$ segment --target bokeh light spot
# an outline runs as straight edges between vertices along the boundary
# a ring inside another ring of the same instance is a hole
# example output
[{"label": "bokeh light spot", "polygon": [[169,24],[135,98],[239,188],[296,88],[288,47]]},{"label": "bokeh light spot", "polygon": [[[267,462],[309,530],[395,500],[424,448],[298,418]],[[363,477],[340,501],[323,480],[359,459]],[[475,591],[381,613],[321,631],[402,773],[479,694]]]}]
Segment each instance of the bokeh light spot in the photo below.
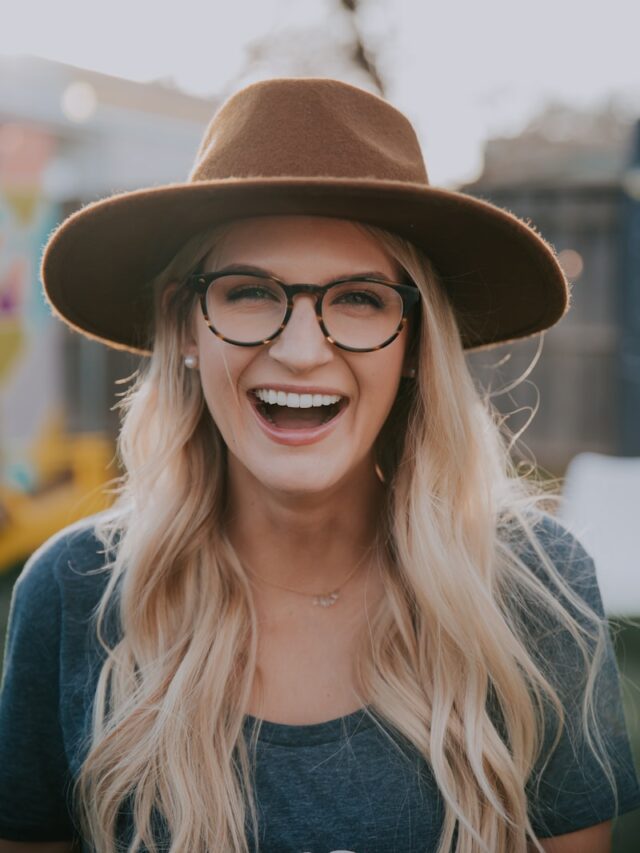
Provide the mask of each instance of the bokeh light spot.
[{"label": "bokeh light spot", "polygon": [[96,111],[97,105],[97,97],[93,86],[88,83],[77,81],[67,86],[62,95],[61,104],[64,115],[71,121],[78,123],[82,123],[88,121]]},{"label": "bokeh light spot", "polygon": [[564,249],[558,253],[558,261],[568,279],[573,280],[577,279],[582,273],[584,266],[583,258],[578,252],[572,249]]}]

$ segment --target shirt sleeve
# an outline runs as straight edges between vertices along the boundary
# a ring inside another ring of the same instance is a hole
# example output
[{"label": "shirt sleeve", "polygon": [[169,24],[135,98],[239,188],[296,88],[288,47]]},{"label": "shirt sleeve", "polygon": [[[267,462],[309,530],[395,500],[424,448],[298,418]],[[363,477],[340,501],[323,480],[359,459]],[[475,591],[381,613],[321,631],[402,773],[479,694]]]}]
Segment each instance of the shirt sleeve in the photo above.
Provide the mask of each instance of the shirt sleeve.
[{"label": "shirt sleeve", "polygon": [[[541,838],[573,832],[613,818],[640,806],[640,789],[625,723],[618,668],[612,643],[608,631],[604,654],[595,679],[594,710],[604,752],[611,766],[613,786],[590,747],[581,724],[582,702],[586,685],[583,659],[575,639],[567,632],[544,618],[531,628],[531,645],[546,674],[558,693],[566,716],[557,748],[551,751],[557,728],[557,716],[547,712],[542,755],[529,780],[528,789],[532,825],[537,836]],[[546,535],[548,539],[547,552],[574,592],[603,619],[604,612],[593,560],[577,539],[558,523],[546,521]],[[563,595],[559,594],[560,601],[584,625],[584,619]]]},{"label": "shirt sleeve", "polygon": [[14,587],[11,602],[0,699],[0,838],[17,841],[55,841],[72,840],[74,832],[69,804],[70,774],[65,755],[59,712],[60,598],[54,567],[64,552],[64,542],[60,539],[46,544],[29,559]]}]

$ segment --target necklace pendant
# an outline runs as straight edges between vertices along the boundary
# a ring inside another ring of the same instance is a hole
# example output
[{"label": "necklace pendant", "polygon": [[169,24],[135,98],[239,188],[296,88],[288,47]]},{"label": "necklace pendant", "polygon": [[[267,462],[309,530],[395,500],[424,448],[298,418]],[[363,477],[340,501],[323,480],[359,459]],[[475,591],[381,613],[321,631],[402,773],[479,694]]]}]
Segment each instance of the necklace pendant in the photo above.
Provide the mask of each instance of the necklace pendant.
[{"label": "necklace pendant", "polygon": [[319,595],[315,596],[313,602],[314,606],[321,606],[326,608],[335,604],[339,597],[339,592],[335,591],[327,595]]}]

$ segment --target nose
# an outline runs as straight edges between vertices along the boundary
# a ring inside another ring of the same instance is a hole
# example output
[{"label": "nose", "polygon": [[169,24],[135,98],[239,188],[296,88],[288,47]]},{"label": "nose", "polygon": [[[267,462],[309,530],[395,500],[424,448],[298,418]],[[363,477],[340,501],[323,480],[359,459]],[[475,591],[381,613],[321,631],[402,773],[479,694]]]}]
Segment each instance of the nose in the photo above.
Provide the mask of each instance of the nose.
[{"label": "nose", "polygon": [[309,295],[299,294],[294,297],[294,307],[286,327],[276,339],[269,345],[269,356],[294,372],[302,372],[329,362],[335,357],[334,348],[326,339],[320,327],[315,311],[315,300]]}]

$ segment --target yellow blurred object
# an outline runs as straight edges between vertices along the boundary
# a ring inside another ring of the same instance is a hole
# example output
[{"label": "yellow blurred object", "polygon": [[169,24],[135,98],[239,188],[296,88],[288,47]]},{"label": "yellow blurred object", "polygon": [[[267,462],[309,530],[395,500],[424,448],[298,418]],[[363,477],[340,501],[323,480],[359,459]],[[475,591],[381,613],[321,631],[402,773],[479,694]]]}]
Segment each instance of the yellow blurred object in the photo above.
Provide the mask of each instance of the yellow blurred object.
[{"label": "yellow blurred object", "polygon": [[106,485],[117,473],[113,467],[114,448],[112,442],[100,433],[65,435],[62,431],[60,417],[53,417],[34,446],[32,459],[39,476],[37,490],[28,493],[0,486],[0,573],[26,559],[51,535],[74,521],[107,508],[112,500],[105,490]]},{"label": "yellow blurred object", "polygon": [[5,318],[0,315],[0,384],[4,383],[22,351],[24,347],[24,334],[21,322],[13,317]]}]

